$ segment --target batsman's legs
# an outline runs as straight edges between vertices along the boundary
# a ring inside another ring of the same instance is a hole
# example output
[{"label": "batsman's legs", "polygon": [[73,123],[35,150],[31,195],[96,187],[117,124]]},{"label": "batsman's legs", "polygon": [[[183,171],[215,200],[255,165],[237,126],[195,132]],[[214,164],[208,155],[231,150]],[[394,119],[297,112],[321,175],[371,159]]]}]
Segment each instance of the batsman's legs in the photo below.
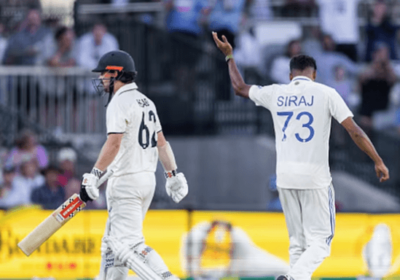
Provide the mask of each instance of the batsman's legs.
[{"label": "batsman's legs", "polygon": [[[109,229],[107,236],[115,239],[122,243],[124,247],[129,248],[134,258],[123,264],[119,262],[115,251],[109,250],[110,253],[109,258],[113,258],[115,264],[105,269],[107,273],[105,280],[125,280],[128,272],[128,268],[122,266],[126,265],[135,272],[143,279],[155,279],[154,274],[158,275],[159,279],[177,279],[169,272],[168,268],[158,253],[144,243],[144,239],[142,233],[142,225],[144,217],[147,212],[154,194],[155,188],[155,181],[153,172],[152,173],[138,174],[128,176],[123,180],[131,184],[136,182],[134,190],[128,197],[113,197],[113,192],[108,192],[109,216]],[[107,267],[107,255],[104,259]],[[132,189],[132,185],[125,186]],[[120,181],[112,184],[120,183],[125,183]]]},{"label": "batsman's legs", "polygon": [[125,267],[122,263],[118,263],[118,260],[116,260],[114,254],[110,249],[105,241],[105,237],[109,235],[110,225],[109,218],[106,224],[106,228],[104,236],[102,239],[101,250],[101,264],[100,271],[99,280],[125,280],[128,274],[129,268]]}]

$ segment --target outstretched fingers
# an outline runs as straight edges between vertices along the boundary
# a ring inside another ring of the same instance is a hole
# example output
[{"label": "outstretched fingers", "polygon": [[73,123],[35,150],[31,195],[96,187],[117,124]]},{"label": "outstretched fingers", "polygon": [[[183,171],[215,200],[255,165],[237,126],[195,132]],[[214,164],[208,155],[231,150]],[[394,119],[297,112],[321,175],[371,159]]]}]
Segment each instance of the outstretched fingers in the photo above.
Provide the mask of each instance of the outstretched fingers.
[{"label": "outstretched fingers", "polygon": [[219,39],[216,32],[212,32],[212,35],[214,40],[218,47],[221,43],[222,45],[222,43]]}]

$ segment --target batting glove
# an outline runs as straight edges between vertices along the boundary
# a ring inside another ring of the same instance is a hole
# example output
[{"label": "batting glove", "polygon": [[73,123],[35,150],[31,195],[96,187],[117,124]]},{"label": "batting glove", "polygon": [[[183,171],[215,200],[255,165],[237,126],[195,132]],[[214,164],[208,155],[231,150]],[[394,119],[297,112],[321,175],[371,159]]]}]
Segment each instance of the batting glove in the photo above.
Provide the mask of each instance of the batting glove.
[{"label": "batting glove", "polygon": [[87,173],[83,174],[83,180],[82,182],[80,195],[82,200],[86,202],[86,201],[90,201],[95,200],[99,197],[98,182],[99,178],[101,175],[102,171],[96,168],[93,168],[91,173]]},{"label": "batting glove", "polygon": [[183,173],[178,173],[177,175],[175,171],[171,172],[166,172],[165,174],[167,179],[166,182],[166,191],[168,195],[172,198],[175,203],[179,203],[188,193],[188,186],[187,181]]}]

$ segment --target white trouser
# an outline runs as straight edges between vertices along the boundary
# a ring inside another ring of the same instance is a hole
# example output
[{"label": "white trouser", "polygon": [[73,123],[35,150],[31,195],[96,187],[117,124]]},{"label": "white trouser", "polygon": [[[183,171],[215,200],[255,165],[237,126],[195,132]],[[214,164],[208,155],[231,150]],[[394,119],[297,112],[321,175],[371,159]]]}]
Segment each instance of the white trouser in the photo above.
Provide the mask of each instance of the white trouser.
[{"label": "white trouser", "polygon": [[332,184],[328,187],[319,189],[306,189],[302,190],[294,189],[284,189],[278,187],[279,195],[283,210],[288,230],[290,242],[289,252],[290,256],[290,271],[287,273],[296,280],[310,280],[313,273],[323,261],[330,253],[331,242],[334,234],[335,222],[334,190]]},{"label": "white trouser", "polygon": [[[107,187],[107,198],[108,218],[104,236],[110,235],[117,238],[121,242],[127,244],[133,248],[134,246],[144,242],[142,230],[142,226],[145,215],[147,212],[155,192],[155,175],[151,172],[140,173],[118,177],[110,178]],[[123,280],[127,278],[129,269],[115,259],[114,255],[111,251],[102,256],[100,276],[100,280]]]}]

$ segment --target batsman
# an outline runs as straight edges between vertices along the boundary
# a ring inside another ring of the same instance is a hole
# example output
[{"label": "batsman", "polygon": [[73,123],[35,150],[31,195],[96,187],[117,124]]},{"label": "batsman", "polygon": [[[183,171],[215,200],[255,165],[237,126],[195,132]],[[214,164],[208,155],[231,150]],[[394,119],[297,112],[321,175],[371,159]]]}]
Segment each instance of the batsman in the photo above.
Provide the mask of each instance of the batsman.
[{"label": "batsman", "polygon": [[140,278],[146,280],[179,279],[171,273],[159,254],[145,243],[142,231],[143,221],[154,195],[156,182],[155,175],[158,158],[165,169],[167,194],[178,204],[188,193],[188,185],[184,175],[176,171],[177,167],[172,149],[163,134],[156,108],[153,102],[138,90],[135,80],[137,74],[134,61],[130,55],[123,51],[112,51],[102,56],[93,72],[101,73],[99,78],[93,80],[96,91],[109,94],[106,113],[107,139],[91,172],[84,174],[80,196],[85,201],[98,199],[99,195],[97,183],[103,172],[108,168],[114,172],[108,181],[106,194],[108,215],[105,233],[101,245],[102,256],[100,276],[100,280],[123,280],[127,278],[129,269],[133,270]]}]

